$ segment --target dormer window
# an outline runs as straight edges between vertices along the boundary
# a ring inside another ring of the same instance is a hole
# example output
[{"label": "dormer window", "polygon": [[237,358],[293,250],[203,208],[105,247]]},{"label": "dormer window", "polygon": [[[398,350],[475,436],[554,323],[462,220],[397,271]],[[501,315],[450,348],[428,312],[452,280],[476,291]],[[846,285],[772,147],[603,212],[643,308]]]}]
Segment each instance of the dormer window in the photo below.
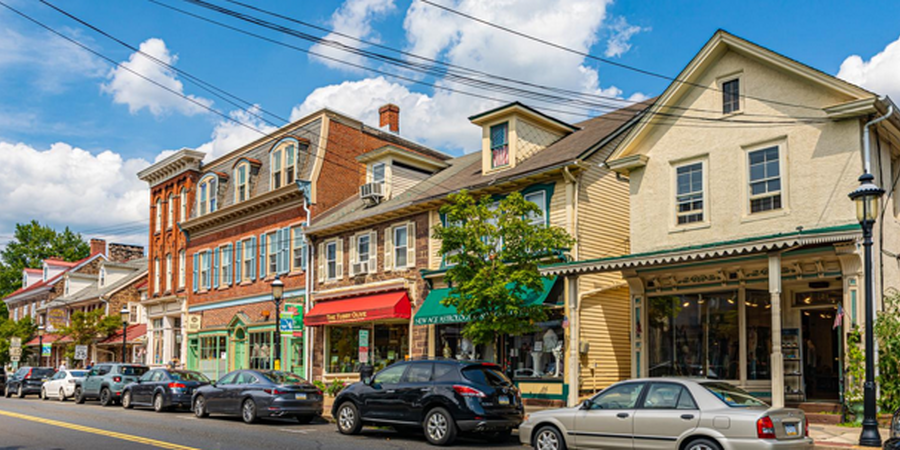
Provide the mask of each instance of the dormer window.
[{"label": "dormer window", "polygon": [[503,167],[509,165],[509,153],[508,130],[508,122],[504,122],[490,127],[490,144],[492,167],[493,168]]},{"label": "dormer window", "polygon": [[295,181],[295,165],[297,148],[294,142],[288,142],[276,148],[271,154],[271,189],[273,190],[292,183]]},{"label": "dormer window", "polygon": [[385,183],[385,163],[377,163],[372,166],[372,183]]},{"label": "dormer window", "polygon": [[105,284],[106,275],[106,271],[105,267],[101,267],[99,274],[99,286],[104,288]]},{"label": "dormer window", "polygon": [[216,210],[217,178],[213,175],[209,175],[202,180],[199,186],[199,214],[200,216],[217,211]]},{"label": "dormer window", "polygon": [[249,198],[249,185],[248,181],[249,163],[245,162],[240,162],[235,170],[235,202],[243,202]]}]

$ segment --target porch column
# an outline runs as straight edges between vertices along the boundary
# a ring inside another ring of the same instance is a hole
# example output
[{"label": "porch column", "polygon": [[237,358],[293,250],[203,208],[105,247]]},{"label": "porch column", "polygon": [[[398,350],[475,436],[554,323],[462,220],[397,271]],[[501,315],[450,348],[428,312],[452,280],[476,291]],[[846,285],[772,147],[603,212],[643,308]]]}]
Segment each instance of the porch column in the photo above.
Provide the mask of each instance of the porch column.
[{"label": "porch column", "polygon": [[781,294],[782,290],[781,269],[781,253],[774,252],[769,254],[768,263],[768,269],[769,291],[771,298],[772,338],[771,370],[772,378],[772,406],[777,407],[784,407],[784,366],[782,348],[782,331]]},{"label": "porch column", "polygon": [[569,339],[569,350],[570,350],[568,371],[566,370],[569,388],[567,406],[574,406],[578,404],[580,387],[580,355],[579,351],[580,341],[580,326],[578,302],[578,275],[570,275],[565,278],[568,297]]}]

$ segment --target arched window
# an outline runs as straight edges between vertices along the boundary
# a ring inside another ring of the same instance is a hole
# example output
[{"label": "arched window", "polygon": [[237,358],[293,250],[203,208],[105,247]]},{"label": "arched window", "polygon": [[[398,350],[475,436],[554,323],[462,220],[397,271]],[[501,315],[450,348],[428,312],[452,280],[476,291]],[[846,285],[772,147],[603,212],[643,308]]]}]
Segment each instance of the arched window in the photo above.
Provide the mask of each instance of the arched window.
[{"label": "arched window", "polygon": [[234,171],[235,193],[235,203],[246,201],[249,197],[249,178],[250,166],[247,161],[241,161],[236,166]]},{"label": "arched window", "polygon": [[157,198],[155,205],[155,232],[158,233],[162,230],[162,208],[161,199]]},{"label": "arched window", "polygon": [[211,174],[204,177],[199,184],[199,194],[198,198],[199,214],[200,216],[217,211],[216,210],[217,190],[217,176]]},{"label": "arched window", "polygon": [[180,197],[179,201],[180,205],[180,211],[179,222],[184,222],[187,218],[187,205],[188,207],[187,198],[187,192],[186,188],[182,188],[180,193]]},{"label": "arched window", "polygon": [[299,141],[294,138],[286,138],[274,146],[270,156],[271,172],[270,191],[292,183],[296,180],[296,167],[298,146],[303,145],[303,141]]},{"label": "arched window", "polygon": [[167,200],[167,206],[166,210],[167,214],[166,221],[167,225],[167,229],[171,229],[173,227],[174,219],[174,207],[175,199],[174,195],[170,194]]}]

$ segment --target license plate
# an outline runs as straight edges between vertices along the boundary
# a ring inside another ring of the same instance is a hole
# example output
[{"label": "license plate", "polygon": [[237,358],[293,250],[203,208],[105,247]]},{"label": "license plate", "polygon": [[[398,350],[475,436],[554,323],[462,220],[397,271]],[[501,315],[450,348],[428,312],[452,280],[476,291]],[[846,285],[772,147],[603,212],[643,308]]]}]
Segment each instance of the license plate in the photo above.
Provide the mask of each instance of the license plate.
[{"label": "license plate", "polygon": [[798,434],[798,429],[796,424],[786,424],[784,425],[785,431],[787,436],[797,436]]},{"label": "license plate", "polygon": [[296,393],[295,395],[295,399],[298,400],[306,400],[307,398],[307,394],[305,393]]},{"label": "license plate", "polygon": [[509,397],[505,396],[500,396],[498,400],[498,403],[501,405],[508,405],[510,404],[510,400]]}]

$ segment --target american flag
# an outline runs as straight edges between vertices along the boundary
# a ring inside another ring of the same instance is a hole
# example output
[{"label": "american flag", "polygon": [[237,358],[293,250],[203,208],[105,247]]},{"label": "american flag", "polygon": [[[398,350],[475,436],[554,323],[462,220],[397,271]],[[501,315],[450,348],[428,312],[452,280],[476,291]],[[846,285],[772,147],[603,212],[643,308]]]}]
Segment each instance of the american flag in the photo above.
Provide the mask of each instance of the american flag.
[{"label": "american flag", "polygon": [[842,326],[843,322],[844,315],[844,311],[842,307],[843,306],[839,304],[837,308],[837,312],[835,316],[835,320],[833,325],[833,329],[837,329]]}]

